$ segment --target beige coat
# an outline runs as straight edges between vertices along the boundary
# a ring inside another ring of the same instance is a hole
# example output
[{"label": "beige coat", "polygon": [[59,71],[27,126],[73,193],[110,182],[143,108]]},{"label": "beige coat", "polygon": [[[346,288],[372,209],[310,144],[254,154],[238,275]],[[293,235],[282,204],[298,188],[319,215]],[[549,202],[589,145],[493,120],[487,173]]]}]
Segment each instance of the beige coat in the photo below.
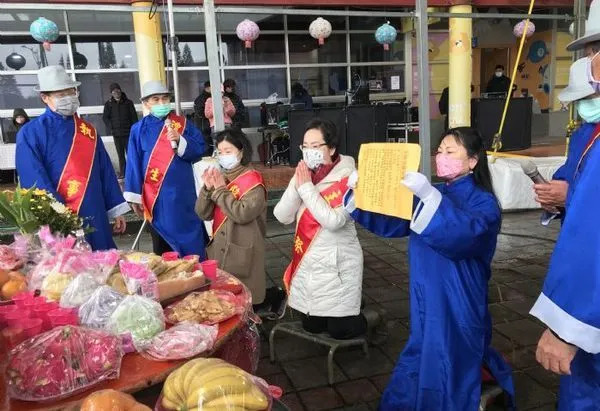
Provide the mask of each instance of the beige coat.
[{"label": "beige coat", "polygon": [[[267,199],[265,189],[260,185],[247,193],[240,200],[236,200],[231,192],[224,187],[213,190],[201,189],[196,205],[196,212],[202,220],[212,220],[216,203],[228,218],[219,231],[213,234],[213,238],[207,249],[208,259],[219,260],[219,267],[240,279],[251,291],[254,304],[262,303],[265,297],[266,281],[266,276],[264,267]],[[225,178],[228,183],[250,168],[243,166],[239,166],[225,173]]]}]

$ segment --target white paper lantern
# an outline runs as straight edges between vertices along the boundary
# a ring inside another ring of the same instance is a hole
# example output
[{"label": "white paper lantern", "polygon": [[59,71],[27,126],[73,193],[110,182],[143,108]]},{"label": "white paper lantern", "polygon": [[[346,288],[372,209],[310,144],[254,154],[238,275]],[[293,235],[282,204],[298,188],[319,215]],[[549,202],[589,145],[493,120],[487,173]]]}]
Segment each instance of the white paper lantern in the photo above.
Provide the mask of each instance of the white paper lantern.
[{"label": "white paper lantern", "polygon": [[312,37],[318,40],[319,45],[323,45],[326,39],[331,35],[332,29],[331,23],[329,21],[319,17],[312,22],[309,27],[309,32]]}]

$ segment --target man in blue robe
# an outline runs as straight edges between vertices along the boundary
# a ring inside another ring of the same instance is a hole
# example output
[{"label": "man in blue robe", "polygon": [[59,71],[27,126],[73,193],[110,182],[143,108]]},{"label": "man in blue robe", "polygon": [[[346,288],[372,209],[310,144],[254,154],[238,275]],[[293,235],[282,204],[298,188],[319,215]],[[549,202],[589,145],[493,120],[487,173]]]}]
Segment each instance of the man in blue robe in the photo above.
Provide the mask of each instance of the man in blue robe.
[{"label": "man in blue robe", "polygon": [[[80,84],[69,77],[62,66],[49,66],[39,70],[37,90],[46,107],[45,112],[39,117],[25,124],[18,133],[16,151],[16,164],[21,186],[27,188],[34,186],[48,191],[59,201],[70,207],[68,195],[59,185],[66,169],[87,175],[87,181],[78,182],[80,189],[86,189],[81,200],[76,207],[78,212],[94,230],[85,237],[95,251],[116,248],[109,220],[115,220],[114,231],[118,233],[124,232],[126,227],[125,219],[121,216],[131,210],[122,195],[112,164],[101,139],[90,124],[78,118],[76,112],[79,107],[77,88]],[[74,143],[76,137],[76,127],[77,123],[84,124],[90,138],[95,141],[95,152],[84,153],[82,146]],[[86,157],[91,160],[86,163]]]},{"label": "man in blue robe", "polygon": [[451,411],[477,410],[479,406],[482,380],[481,367],[486,366],[500,386],[514,400],[514,390],[511,368],[490,345],[492,334],[491,320],[487,306],[488,282],[491,274],[490,265],[494,254],[501,221],[499,207],[495,196],[478,188],[470,174],[452,183],[432,186],[429,195],[420,196],[422,202],[415,206],[415,213],[412,222],[355,208],[353,192],[349,190],[344,199],[346,209],[356,221],[369,230],[382,237],[409,237],[410,337],[399,358],[379,406],[380,411],[438,410]]},{"label": "man in blue robe", "polygon": [[[127,154],[127,164],[124,197],[132,204],[134,211],[150,222],[154,253],[160,255],[169,251],[177,251],[181,256],[198,255],[204,258],[207,235],[203,223],[193,210],[197,199],[192,164],[200,160],[205,150],[204,139],[202,135],[192,123],[171,114],[170,93],[162,83],[155,81],[149,81],[143,85],[142,100],[144,107],[151,113],[132,126]],[[172,148],[161,151],[165,144],[164,138],[168,139]],[[155,190],[152,185],[153,182],[160,183]]]},{"label": "man in blue robe", "polygon": [[[553,253],[542,291],[530,313],[539,319],[548,327],[539,340],[536,352],[536,358],[544,368],[561,375],[559,398],[559,410],[600,410],[600,259],[598,251],[600,247],[600,216],[598,209],[600,190],[600,147],[600,93],[596,93],[578,102],[577,109],[580,116],[586,123],[596,124],[581,154],[575,163],[574,176],[568,192],[566,202],[567,214]],[[591,56],[590,48],[600,46],[600,1],[594,0],[591,6],[584,36],[570,44],[567,49],[571,51],[586,48],[590,73],[592,59],[599,50]]]},{"label": "man in blue robe", "polygon": [[[536,200],[541,204],[545,211],[542,220],[548,223],[553,215],[559,213],[562,222],[564,221],[566,196],[574,176],[577,163],[595,127],[595,123],[584,123],[578,129],[574,131],[570,138],[566,162],[554,174],[552,180],[547,184],[535,184]],[[588,56],[578,60],[571,66],[568,86],[559,93],[558,98],[564,104],[573,104],[594,94],[594,90],[587,79],[587,72]]]}]

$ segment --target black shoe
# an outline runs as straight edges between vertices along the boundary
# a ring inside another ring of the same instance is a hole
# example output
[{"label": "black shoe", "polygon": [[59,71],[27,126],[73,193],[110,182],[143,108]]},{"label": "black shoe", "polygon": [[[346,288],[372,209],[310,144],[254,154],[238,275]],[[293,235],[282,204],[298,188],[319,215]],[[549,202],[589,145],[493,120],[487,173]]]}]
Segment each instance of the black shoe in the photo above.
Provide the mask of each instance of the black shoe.
[{"label": "black shoe", "polygon": [[288,297],[286,292],[280,287],[272,287],[267,290],[265,301],[270,301],[270,307],[271,315],[265,317],[270,320],[277,320],[281,319],[285,316],[287,305]]}]

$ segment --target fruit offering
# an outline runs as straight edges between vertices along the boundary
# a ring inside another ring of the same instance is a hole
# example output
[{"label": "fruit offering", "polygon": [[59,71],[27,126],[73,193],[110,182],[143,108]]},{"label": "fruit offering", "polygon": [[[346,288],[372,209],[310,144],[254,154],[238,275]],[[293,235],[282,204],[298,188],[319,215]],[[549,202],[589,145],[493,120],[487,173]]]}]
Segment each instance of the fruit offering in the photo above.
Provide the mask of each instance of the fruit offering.
[{"label": "fruit offering", "polygon": [[103,329],[106,325],[110,317],[124,298],[125,297],[108,286],[104,285],[96,289],[87,301],[79,307],[79,311],[78,313],[81,324],[89,327]]},{"label": "fruit offering", "polygon": [[165,329],[164,317],[161,305],[157,302],[150,299],[139,296],[126,296],[109,318],[106,329],[118,335],[127,333],[131,334],[134,344],[138,350],[142,349],[149,343],[152,338]]},{"label": "fruit offering", "polygon": [[160,361],[179,360],[188,358],[192,358],[213,348],[218,332],[218,327],[214,326],[210,326],[187,322],[183,322],[169,329],[162,332],[153,338],[149,346],[144,354],[151,359]]},{"label": "fruit offering", "polygon": [[129,394],[110,389],[96,391],[85,398],[81,406],[80,411],[152,411],[149,407],[139,403]]},{"label": "fruit offering", "polygon": [[202,358],[190,361],[170,374],[164,383],[161,402],[162,407],[168,410],[217,410],[224,411],[231,410],[248,411],[253,410],[257,411],[269,409],[269,398],[259,386],[266,387],[266,383],[238,368],[220,359],[206,359]]},{"label": "fruit offering", "polygon": [[41,290],[41,294],[46,297],[50,300],[56,301],[60,301],[61,297],[63,293],[67,288],[73,279],[72,275],[55,272],[45,277],[42,283]]},{"label": "fruit offering", "polygon": [[27,291],[27,283],[24,275],[19,272],[14,271],[10,272],[0,270],[0,300],[10,300],[16,295],[22,292]]},{"label": "fruit offering", "polygon": [[174,323],[185,321],[208,324],[216,324],[230,318],[238,312],[236,304],[236,297],[231,293],[218,290],[204,291],[206,292],[191,293],[181,301],[172,305],[165,310],[165,314],[169,322]]},{"label": "fruit offering", "polygon": [[20,269],[23,265],[23,261],[18,257],[14,250],[10,246],[4,245],[0,245],[0,270],[12,271]]},{"label": "fruit offering", "polygon": [[63,326],[52,330],[25,341],[11,351],[6,371],[8,391],[11,397],[27,401],[53,400],[66,397],[90,387],[104,380],[118,378],[123,354],[120,338],[106,332],[73,326]]}]

